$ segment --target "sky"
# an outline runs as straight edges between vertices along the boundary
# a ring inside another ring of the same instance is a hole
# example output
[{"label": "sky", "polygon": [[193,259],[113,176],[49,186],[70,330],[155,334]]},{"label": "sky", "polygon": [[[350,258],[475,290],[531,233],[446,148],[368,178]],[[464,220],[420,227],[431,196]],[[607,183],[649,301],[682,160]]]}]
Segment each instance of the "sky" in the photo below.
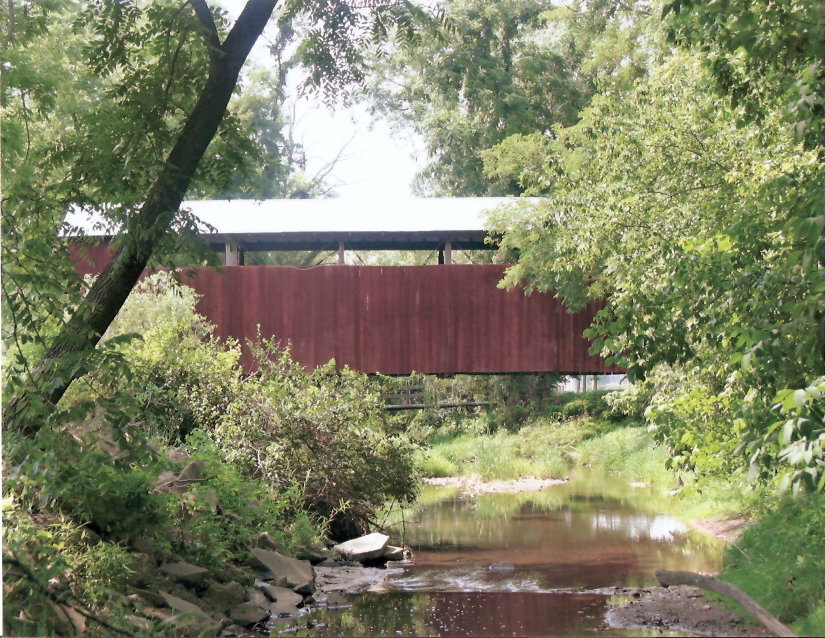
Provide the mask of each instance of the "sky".
[{"label": "sky", "polygon": [[[415,174],[423,164],[422,142],[411,133],[393,130],[386,121],[374,121],[363,105],[350,108],[339,107],[331,111],[317,99],[303,98],[296,101],[296,141],[303,143],[307,158],[307,174],[311,177],[333,160],[343,149],[343,153],[328,178],[338,197],[349,199],[383,199],[412,197],[410,186]],[[269,57],[265,47],[265,36],[260,39],[250,57],[251,61],[266,67]],[[237,17],[245,4],[245,0],[218,0],[232,17]]]}]

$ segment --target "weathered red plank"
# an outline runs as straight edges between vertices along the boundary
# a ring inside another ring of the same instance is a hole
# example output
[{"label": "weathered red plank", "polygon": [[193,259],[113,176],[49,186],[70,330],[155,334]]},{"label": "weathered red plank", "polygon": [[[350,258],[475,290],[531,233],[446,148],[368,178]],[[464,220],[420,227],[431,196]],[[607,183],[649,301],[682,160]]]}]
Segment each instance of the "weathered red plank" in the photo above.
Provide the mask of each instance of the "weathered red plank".
[{"label": "weathered red plank", "polygon": [[[218,336],[255,340],[259,323],[262,336],[291,343],[294,358],[305,366],[319,366],[333,359],[356,370],[388,374],[431,373],[527,373],[531,372],[606,373],[622,371],[587,353],[590,343],[581,336],[599,305],[593,304],[580,313],[570,314],[551,295],[535,293],[528,297],[520,290],[503,291],[497,287],[506,267],[499,265],[442,265],[398,267],[322,266],[305,268],[262,266],[224,267],[221,272],[206,267],[185,281],[203,295],[198,310],[217,326]],[[70,249],[79,274],[98,273],[111,258],[112,252],[107,244],[73,244]],[[244,365],[252,369],[251,356],[244,354]]]},{"label": "weathered red plank", "polygon": [[593,305],[581,313],[568,314],[557,299],[545,294],[524,295],[520,290],[505,291],[496,287],[505,267],[497,265],[443,265],[435,266],[393,267],[324,266],[308,268],[257,266],[225,267],[222,272],[202,268],[187,283],[203,295],[198,309],[217,326],[219,336],[254,340],[259,323],[262,335],[291,342],[294,359],[307,366],[321,365],[334,358],[339,366],[345,365],[361,371],[389,374],[428,373],[502,373],[533,372],[604,373],[621,371],[588,354],[589,342],[581,336],[598,307]]}]

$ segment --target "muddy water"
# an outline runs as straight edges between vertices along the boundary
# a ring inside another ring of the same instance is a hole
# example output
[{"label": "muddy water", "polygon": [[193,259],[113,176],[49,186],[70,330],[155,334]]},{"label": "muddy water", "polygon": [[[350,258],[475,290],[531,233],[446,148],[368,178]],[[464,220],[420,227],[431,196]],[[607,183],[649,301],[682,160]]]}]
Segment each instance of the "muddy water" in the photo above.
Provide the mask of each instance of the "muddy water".
[{"label": "muddy water", "polygon": [[582,474],[568,484],[529,494],[490,494],[467,498],[445,488],[428,488],[422,495],[418,511],[403,526],[404,541],[414,550],[415,562],[386,583],[381,592],[351,597],[352,608],[312,615],[306,620],[315,628],[301,628],[299,635],[517,636],[578,635],[640,635],[639,630],[607,630],[602,619],[611,602],[611,593],[597,590],[604,588],[654,585],[653,572],[659,568],[713,571],[719,567],[722,545],[692,531],[667,513],[667,502],[653,507],[654,495],[644,488],[634,488],[609,477]]}]

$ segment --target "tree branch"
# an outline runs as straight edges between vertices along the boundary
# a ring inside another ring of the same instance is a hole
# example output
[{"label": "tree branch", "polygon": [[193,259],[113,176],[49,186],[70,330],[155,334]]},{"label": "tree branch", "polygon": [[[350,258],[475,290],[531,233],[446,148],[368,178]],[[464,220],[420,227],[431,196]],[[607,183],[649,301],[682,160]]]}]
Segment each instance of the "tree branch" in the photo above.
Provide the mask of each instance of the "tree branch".
[{"label": "tree branch", "polygon": [[662,586],[667,587],[674,585],[690,585],[714,592],[730,598],[739,604],[752,614],[770,631],[776,636],[789,637],[796,637],[794,633],[765,609],[737,587],[731,584],[713,577],[686,571],[672,571],[661,569],[654,573]]},{"label": "tree branch", "polygon": [[188,0],[189,4],[192,6],[196,16],[204,29],[209,53],[211,59],[215,56],[220,49],[220,42],[217,28],[210,10],[205,0]]}]

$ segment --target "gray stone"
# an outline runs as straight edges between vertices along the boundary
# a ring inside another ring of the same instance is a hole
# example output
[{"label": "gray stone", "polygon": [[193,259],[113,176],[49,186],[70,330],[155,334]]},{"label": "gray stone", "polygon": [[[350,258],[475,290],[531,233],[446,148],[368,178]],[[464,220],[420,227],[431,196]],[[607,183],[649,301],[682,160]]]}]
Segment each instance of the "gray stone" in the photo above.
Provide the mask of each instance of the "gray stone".
[{"label": "gray stone", "polygon": [[62,635],[68,636],[85,634],[86,628],[86,619],[78,612],[69,606],[63,605],[48,601],[53,613],[52,618]]},{"label": "gray stone", "polygon": [[131,546],[138,552],[153,556],[155,552],[155,544],[152,539],[145,537],[132,538],[130,542]]},{"label": "gray stone", "polygon": [[505,573],[514,571],[515,567],[513,563],[506,562],[492,563],[488,568],[490,571],[499,572],[505,572]]},{"label": "gray stone", "polygon": [[183,561],[172,563],[166,563],[160,566],[160,570],[178,581],[188,585],[197,585],[204,581],[209,572],[206,569]]},{"label": "gray stone", "polygon": [[153,558],[144,553],[137,552],[132,554],[130,564],[131,573],[127,576],[126,580],[127,584],[135,586],[145,586],[153,580],[157,573],[157,569]]},{"label": "gray stone", "polygon": [[277,551],[279,547],[274,538],[267,532],[264,532],[259,535],[258,539],[258,543],[261,548]]},{"label": "gray stone", "polygon": [[179,447],[174,447],[176,448],[171,448],[167,451],[166,456],[170,461],[176,462],[182,464],[186,463],[190,460],[190,456],[183,448]]},{"label": "gray stone", "polygon": [[323,603],[325,607],[334,608],[344,608],[353,606],[350,600],[347,596],[340,592],[330,592]]},{"label": "gray stone", "polygon": [[188,614],[198,614],[206,617],[205,611],[197,605],[164,591],[160,591],[159,594],[163,599],[166,605],[179,613]]},{"label": "gray stone", "polygon": [[268,607],[270,601],[266,595],[262,592],[256,589],[252,589],[246,591],[246,602],[250,602],[264,608]]},{"label": "gray stone", "polygon": [[276,552],[255,547],[251,552],[253,559],[262,566],[270,571],[278,577],[286,579],[286,585],[293,589],[298,589],[314,591],[314,571],[309,561],[300,561],[280,554]]},{"label": "gray stone", "polygon": [[263,592],[268,597],[269,601],[293,605],[297,607],[303,602],[303,596],[288,588],[273,586],[263,582],[259,582],[254,585]]},{"label": "gray stone", "polygon": [[204,462],[199,460],[190,462],[177,476],[170,472],[165,472],[161,474],[154,484],[158,491],[183,494],[193,484],[201,481]]},{"label": "gray stone", "polygon": [[164,605],[165,601],[161,595],[156,592],[152,591],[135,588],[134,590],[138,595],[142,599],[151,605],[155,606]]},{"label": "gray stone", "polygon": [[240,636],[246,635],[246,630],[245,628],[235,624],[233,624],[224,628],[223,632],[221,634],[222,637],[232,638]]},{"label": "gray stone", "polygon": [[179,583],[175,583],[172,587],[166,590],[171,594],[198,606],[203,606],[203,601],[194,591]]},{"label": "gray stone", "polygon": [[225,584],[213,582],[210,584],[203,596],[204,602],[210,607],[221,612],[225,612],[234,607],[246,601],[246,590],[240,583],[233,581]]},{"label": "gray stone", "polygon": [[331,558],[327,558],[322,561],[315,566],[320,567],[336,567],[340,565],[340,563]]},{"label": "gray stone", "polygon": [[384,551],[389,539],[387,535],[376,533],[372,533],[334,546],[334,549],[350,560],[355,560],[361,562],[382,557]]},{"label": "gray stone", "polygon": [[387,545],[384,550],[382,557],[387,560],[400,561],[404,559],[404,548],[395,546]]},{"label": "gray stone", "polygon": [[278,602],[274,602],[269,605],[270,614],[275,617],[281,617],[279,618],[294,616],[297,614],[298,610],[296,606],[285,603]]},{"label": "gray stone", "polygon": [[169,620],[175,613],[165,609],[160,609],[156,607],[147,606],[140,609],[140,614],[144,617],[150,620],[164,622]]},{"label": "gray stone", "polygon": [[224,583],[237,582],[245,586],[252,585],[255,580],[255,573],[251,570],[228,563],[223,565],[219,571],[215,575],[216,579]]},{"label": "gray stone", "polygon": [[228,614],[233,623],[246,627],[256,624],[268,618],[270,614],[269,610],[250,602],[246,602],[232,608]]},{"label": "gray stone", "polygon": [[199,481],[202,477],[204,462],[200,460],[196,460],[189,463],[181,472],[177,477],[175,481],[184,483],[189,482]]}]

